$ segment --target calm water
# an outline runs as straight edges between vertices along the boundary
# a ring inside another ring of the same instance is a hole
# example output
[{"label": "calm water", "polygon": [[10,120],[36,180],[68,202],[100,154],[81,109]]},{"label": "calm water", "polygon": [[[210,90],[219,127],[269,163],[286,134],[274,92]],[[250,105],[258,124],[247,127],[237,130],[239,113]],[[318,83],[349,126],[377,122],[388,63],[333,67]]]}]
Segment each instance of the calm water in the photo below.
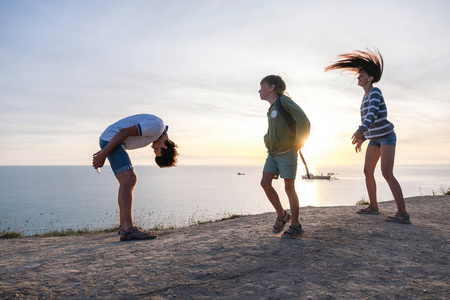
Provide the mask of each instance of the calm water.
[{"label": "calm water", "polygon": [[[6,230],[20,232],[25,235],[45,232],[57,229],[107,228],[118,225],[117,200],[118,183],[107,165],[99,175],[89,166],[31,166],[29,167],[0,167],[0,232]],[[256,214],[273,210],[259,184],[261,176],[261,167],[247,166],[240,167],[194,166],[181,166],[169,169],[160,169],[155,166],[137,166],[136,171],[139,178],[135,191],[134,216],[140,226],[147,228],[158,226],[186,226],[196,222],[221,218],[230,214]],[[368,199],[360,166],[323,166],[314,171],[334,172],[339,180],[297,180],[297,188],[301,206],[346,206],[353,205],[363,198]],[[402,186],[405,197],[422,195],[441,194],[441,189],[450,187],[450,165],[444,166],[396,166],[395,174]],[[387,185],[378,171],[377,176],[379,201],[388,201],[393,199]],[[284,205],[288,205],[288,200],[284,192],[282,180],[276,180],[275,186]],[[238,172],[245,173],[239,177]]]}]

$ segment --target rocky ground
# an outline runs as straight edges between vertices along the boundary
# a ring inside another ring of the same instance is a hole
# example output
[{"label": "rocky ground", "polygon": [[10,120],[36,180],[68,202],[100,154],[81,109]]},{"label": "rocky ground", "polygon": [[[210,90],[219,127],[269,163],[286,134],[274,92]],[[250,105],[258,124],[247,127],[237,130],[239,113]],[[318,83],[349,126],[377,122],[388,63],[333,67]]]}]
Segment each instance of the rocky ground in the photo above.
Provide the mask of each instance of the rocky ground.
[{"label": "rocky ground", "polygon": [[395,202],[380,203],[381,215],[358,215],[354,212],[361,207],[301,207],[301,221],[306,232],[305,237],[294,240],[283,240],[271,233],[271,227],[276,217],[275,212],[159,232],[159,239],[148,241],[120,242],[118,235],[112,233],[50,238],[30,237],[0,241],[0,298],[47,299],[336,299],[448,299],[450,292],[449,240],[450,236],[450,196],[425,196],[405,199],[412,221],[411,225],[389,223],[384,221],[385,216],[396,212]]}]

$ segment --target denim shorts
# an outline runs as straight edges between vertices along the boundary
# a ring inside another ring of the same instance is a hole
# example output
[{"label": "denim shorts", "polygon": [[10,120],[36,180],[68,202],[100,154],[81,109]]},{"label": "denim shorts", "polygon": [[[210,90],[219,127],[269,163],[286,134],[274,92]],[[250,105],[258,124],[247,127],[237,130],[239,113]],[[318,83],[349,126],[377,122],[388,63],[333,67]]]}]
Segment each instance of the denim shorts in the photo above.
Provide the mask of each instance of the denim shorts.
[{"label": "denim shorts", "polygon": [[[117,179],[119,178],[119,174],[125,171],[129,170],[133,170],[133,167],[129,156],[125,149],[125,148],[124,144],[121,144],[112,151],[107,157],[110,163],[110,165]],[[103,149],[106,147],[109,142],[104,140],[100,139],[100,148]]]},{"label": "denim shorts", "polygon": [[378,138],[371,139],[369,143],[369,146],[375,146],[380,147],[384,145],[396,146],[396,142],[397,140],[396,135],[394,131],[392,131],[392,132],[384,136],[382,136]]},{"label": "denim shorts", "polygon": [[298,156],[297,154],[297,150],[293,149],[288,152],[283,154],[269,154],[266,160],[264,167],[263,172],[266,172],[274,174],[274,178],[276,179],[280,176],[285,179],[295,179],[297,171],[297,160]]}]

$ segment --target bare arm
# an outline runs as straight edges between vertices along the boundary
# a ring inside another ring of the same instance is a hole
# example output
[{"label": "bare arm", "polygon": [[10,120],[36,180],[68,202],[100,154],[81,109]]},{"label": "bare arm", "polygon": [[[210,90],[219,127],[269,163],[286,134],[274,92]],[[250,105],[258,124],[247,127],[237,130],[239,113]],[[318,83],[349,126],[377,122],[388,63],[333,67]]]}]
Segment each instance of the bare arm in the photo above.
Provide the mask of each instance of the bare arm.
[{"label": "bare arm", "polygon": [[363,137],[363,133],[358,130],[353,134],[353,135],[351,139],[352,139],[352,144],[356,144],[360,141],[361,141]]},{"label": "bare arm", "polygon": [[361,149],[361,147],[364,142],[364,140],[360,139],[359,139],[356,144],[355,149],[356,153],[363,151]]},{"label": "bare arm", "polygon": [[121,129],[111,140],[108,144],[104,149],[97,152],[93,155],[93,166],[95,169],[99,168],[103,166],[107,157],[111,152],[114,149],[122,143],[130,136],[138,136],[138,127],[136,125]]}]

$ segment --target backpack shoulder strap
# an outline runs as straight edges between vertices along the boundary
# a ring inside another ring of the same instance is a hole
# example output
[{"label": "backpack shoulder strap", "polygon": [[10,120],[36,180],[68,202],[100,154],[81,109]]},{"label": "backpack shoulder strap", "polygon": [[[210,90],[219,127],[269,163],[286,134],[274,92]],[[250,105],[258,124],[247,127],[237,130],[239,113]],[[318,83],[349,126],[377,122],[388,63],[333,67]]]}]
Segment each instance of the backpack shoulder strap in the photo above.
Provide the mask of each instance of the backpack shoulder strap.
[{"label": "backpack shoulder strap", "polygon": [[286,111],[281,102],[281,97],[280,97],[275,100],[278,111],[282,116],[288,125],[291,131],[295,131],[295,122],[292,116]]}]

